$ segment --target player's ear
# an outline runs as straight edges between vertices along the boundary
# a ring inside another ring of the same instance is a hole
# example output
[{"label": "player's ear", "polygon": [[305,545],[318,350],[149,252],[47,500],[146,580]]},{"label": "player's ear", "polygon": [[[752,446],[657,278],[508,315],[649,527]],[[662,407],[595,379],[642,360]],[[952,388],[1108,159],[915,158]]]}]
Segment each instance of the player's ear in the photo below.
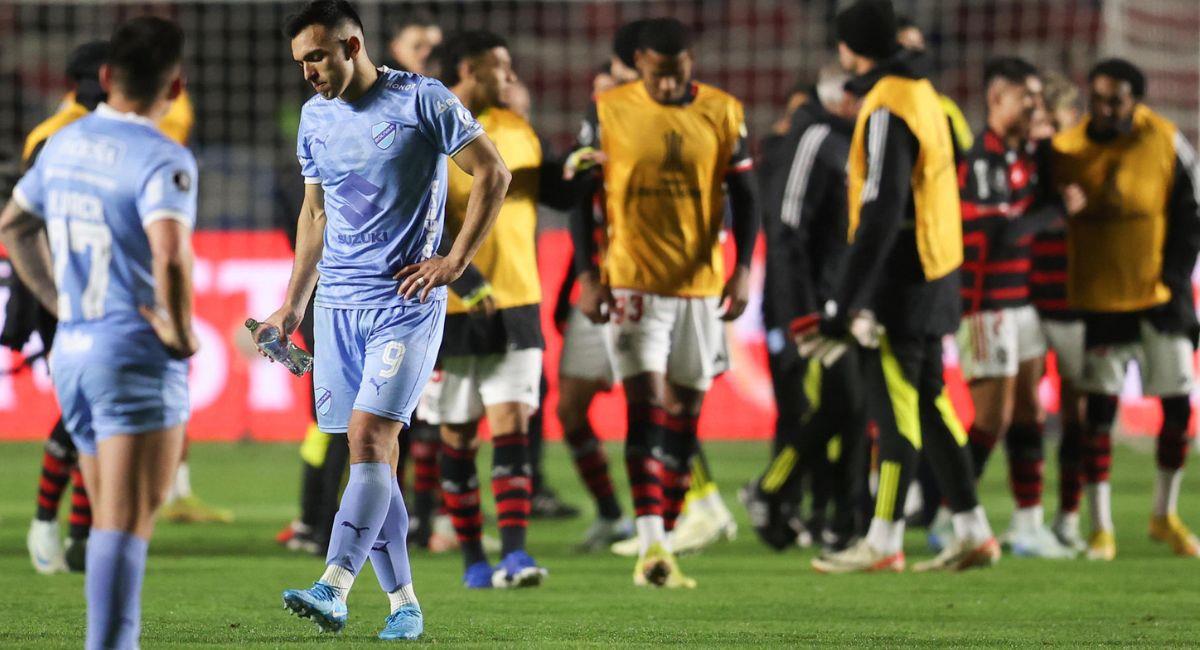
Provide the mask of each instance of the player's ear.
[{"label": "player's ear", "polygon": [[112,68],[106,63],[100,65],[98,72],[99,81],[102,88],[106,94],[111,93],[112,79]]},{"label": "player's ear", "polygon": [[344,45],[347,59],[355,59],[362,48],[362,39],[356,34],[351,34],[346,40]]},{"label": "player's ear", "polygon": [[167,95],[167,99],[174,101],[182,94],[185,85],[185,81],[182,72],[179,72],[172,80],[168,88]]}]

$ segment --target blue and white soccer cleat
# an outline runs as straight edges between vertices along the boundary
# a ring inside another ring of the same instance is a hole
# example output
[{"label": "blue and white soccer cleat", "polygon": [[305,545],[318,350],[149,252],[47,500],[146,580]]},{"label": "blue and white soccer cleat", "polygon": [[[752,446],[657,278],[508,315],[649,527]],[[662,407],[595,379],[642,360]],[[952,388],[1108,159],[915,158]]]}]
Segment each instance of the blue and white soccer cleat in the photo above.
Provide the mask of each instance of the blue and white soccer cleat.
[{"label": "blue and white soccer cleat", "polygon": [[383,640],[414,640],[420,637],[423,632],[423,615],[418,606],[408,605],[398,609],[386,618],[384,629],[379,633],[378,637]]},{"label": "blue and white soccer cleat", "polygon": [[493,585],[493,569],[487,561],[479,561],[467,567],[463,576],[463,584],[470,589],[490,589]]},{"label": "blue and white soccer cleat", "polygon": [[345,603],[338,598],[330,586],[318,581],[310,589],[294,590],[285,590],[282,595],[284,608],[294,613],[301,618],[312,618],[322,632],[339,632],[346,624],[348,617],[348,609]]},{"label": "blue and white soccer cleat", "polygon": [[537,565],[536,561],[527,553],[523,549],[512,552],[505,556],[492,575],[492,586],[498,588],[511,588],[532,587],[540,585],[548,573],[546,569]]}]

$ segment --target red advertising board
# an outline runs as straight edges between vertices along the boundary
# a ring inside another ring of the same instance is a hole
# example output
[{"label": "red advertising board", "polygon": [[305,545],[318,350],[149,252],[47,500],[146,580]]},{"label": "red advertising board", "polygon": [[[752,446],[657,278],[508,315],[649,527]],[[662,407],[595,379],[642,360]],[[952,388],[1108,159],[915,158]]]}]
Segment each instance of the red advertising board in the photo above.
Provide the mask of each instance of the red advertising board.
[{"label": "red advertising board", "polygon": [[[299,440],[308,426],[311,394],[308,379],[295,378],[280,367],[258,357],[242,324],[247,316],[263,317],[279,306],[290,273],[291,253],[283,233],[275,231],[202,231],[195,234],[196,329],[203,349],[192,361],[190,384],[193,414],[189,427],[190,438],[205,440]],[[701,418],[701,436],[715,439],[759,439],[771,436],[774,422],[774,404],[759,313],[763,270],[761,244],[752,270],[753,298],[746,315],[728,327],[733,369],[715,383]],[[0,375],[0,439],[44,439],[57,417],[57,409],[44,362],[17,373]],[[545,406],[547,438],[557,439],[561,432],[554,414],[561,340],[552,323],[551,310],[572,252],[568,235],[562,231],[547,231],[539,237],[539,265],[544,291],[543,325],[547,340],[546,365],[550,391]],[[597,431],[607,438],[617,438],[624,432],[623,398],[618,388],[597,398],[592,411]],[[1136,397],[1136,387],[1131,387],[1131,395],[1123,401],[1122,418],[1127,430],[1156,431],[1158,411],[1154,404]],[[970,406],[950,354],[948,378],[956,407],[969,419]],[[0,369],[20,367],[23,356],[0,347]],[[1050,407],[1053,395],[1048,382],[1043,393]],[[33,342],[25,352],[37,350],[41,343]]]}]

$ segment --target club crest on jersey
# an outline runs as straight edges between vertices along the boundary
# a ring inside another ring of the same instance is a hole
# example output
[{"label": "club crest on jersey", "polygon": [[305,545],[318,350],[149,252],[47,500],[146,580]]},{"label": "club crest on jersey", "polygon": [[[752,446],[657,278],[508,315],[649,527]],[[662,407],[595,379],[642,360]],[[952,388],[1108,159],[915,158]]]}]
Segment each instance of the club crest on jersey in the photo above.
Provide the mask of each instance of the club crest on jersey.
[{"label": "club crest on jersey", "polygon": [[382,150],[386,150],[394,143],[398,129],[396,124],[391,122],[379,122],[372,126],[372,138],[376,146]]},{"label": "club crest on jersey", "polygon": [[315,403],[317,412],[322,415],[327,415],[332,405],[332,393],[327,389],[322,387],[318,387],[315,392]]}]

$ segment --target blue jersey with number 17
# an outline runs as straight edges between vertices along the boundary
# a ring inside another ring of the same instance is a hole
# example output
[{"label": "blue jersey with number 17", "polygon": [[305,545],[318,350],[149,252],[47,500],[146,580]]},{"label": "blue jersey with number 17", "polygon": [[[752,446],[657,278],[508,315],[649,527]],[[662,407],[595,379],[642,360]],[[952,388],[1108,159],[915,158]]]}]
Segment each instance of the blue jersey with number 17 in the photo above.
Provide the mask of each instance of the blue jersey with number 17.
[{"label": "blue jersey with number 17", "polygon": [[[315,305],[336,308],[381,308],[405,303],[397,293],[399,282],[392,277],[401,267],[428,259],[436,252],[442,232],[447,186],[447,159],[484,132],[476,120],[454,95],[438,81],[412,73],[382,68],[377,82],[356,102],[314,96],[303,106],[296,150],[306,184],[321,184],[325,194],[326,225]],[[445,289],[440,287],[434,295],[444,299]]]},{"label": "blue jersey with number 17", "polygon": [[126,335],[133,331],[151,331],[138,312],[138,307],[156,305],[150,246],[144,227],[159,219],[173,219],[193,227],[197,211],[196,162],[190,151],[164,136],[150,119],[119,112],[103,103],[92,113],[65,127],[48,140],[35,163],[14,189],[14,200],[24,209],[45,219],[51,246],[55,279],[58,292],[58,319],[65,328],[76,326]]}]

